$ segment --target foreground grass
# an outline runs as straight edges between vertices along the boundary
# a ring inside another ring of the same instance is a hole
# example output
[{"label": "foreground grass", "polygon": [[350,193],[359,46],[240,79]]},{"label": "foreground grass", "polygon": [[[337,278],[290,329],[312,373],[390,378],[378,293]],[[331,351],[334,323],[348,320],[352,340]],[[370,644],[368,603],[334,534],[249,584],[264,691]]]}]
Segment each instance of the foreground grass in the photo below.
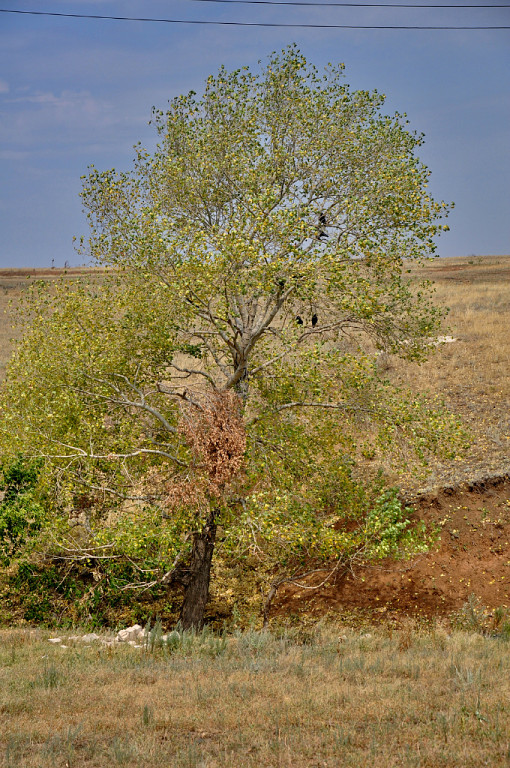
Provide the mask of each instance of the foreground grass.
[{"label": "foreground grass", "polygon": [[205,768],[262,766],[281,767],[416,766],[493,767],[507,765],[510,757],[509,666],[508,643],[500,639],[465,633],[374,630],[370,634],[322,627],[311,631],[289,630],[278,635],[252,631],[222,639],[211,634],[172,636],[172,647],[139,649],[123,646],[110,647],[65,640],[66,649],[51,645],[43,630],[0,632],[0,765],[19,768],[132,766]]}]

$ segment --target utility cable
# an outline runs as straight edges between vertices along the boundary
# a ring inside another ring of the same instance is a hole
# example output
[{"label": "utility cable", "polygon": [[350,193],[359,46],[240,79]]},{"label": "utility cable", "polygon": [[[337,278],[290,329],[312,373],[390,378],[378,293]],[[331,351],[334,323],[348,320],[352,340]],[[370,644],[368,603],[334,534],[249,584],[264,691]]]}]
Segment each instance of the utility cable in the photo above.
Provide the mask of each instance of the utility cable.
[{"label": "utility cable", "polygon": [[273,28],[277,27],[294,28],[329,29],[355,29],[378,30],[508,30],[510,26],[495,25],[491,26],[450,26],[440,25],[436,26],[430,25],[369,25],[335,24],[288,23],[268,22],[253,22],[173,19],[163,18],[136,17],[70,13],[24,10],[0,9],[0,13],[5,13],[36,16],[57,17],[80,19],[86,19],[177,24],[252,27],[266,27]]},{"label": "utility cable", "polygon": [[341,2],[319,2],[295,0],[188,0],[192,2],[215,3],[222,3],[228,5],[240,4],[253,5],[277,5],[324,7],[386,8],[451,9],[465,9],[510,8],[510,4],[488,4],[484,5],[470,4],[421,4],[399,3],[363,3]]}]

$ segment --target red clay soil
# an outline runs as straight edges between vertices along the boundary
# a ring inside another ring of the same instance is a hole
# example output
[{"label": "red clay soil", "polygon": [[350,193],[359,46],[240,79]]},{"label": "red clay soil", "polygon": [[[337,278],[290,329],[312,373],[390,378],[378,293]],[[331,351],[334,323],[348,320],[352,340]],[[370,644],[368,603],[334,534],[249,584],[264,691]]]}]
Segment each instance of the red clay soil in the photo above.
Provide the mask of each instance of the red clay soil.
[{"label": "red clay soil", "polygon": [[292,613],[321,615],[327,613],[347,614],[361,610],[386,619],[408,616],[446,616],[459,610],[474,593],[483,605],[491,609],[500,606],[510,606],[510,475],[481,479],[455,488],[443,488],[409,501],[417,517],[441,529],[440,540],[429,552],[410,561],[386,561],[375,567],[367,567],[341,578],[334,584],[311,591],[289,585],[281,587],[272,612],[280,615]]}]

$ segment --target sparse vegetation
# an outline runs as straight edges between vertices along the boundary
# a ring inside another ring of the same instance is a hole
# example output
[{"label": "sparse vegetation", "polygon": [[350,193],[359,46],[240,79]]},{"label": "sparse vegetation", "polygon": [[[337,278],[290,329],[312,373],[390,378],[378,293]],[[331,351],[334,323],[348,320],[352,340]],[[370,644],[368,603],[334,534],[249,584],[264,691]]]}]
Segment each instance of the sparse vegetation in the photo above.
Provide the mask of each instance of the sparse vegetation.
[{"label": "sparse vegetation", "polygon": [[509,673],[508,643],[476,634],[406,626],[397,631],[380,630],[354,631],[341,626],[321,625],[274,631],[250,631],[219,638],[208,632],[170,636],[168,645],[144,649],[98,646],[86,647],[78,640],[64,640],[68,648],[54,647],[47,640],[47,634],[38,630],[0,632],[1,708],[0,765],[11,768],[43,768],[57,766],[101,768],[107,764],[149,768],[163,765],[216,768],[314,768],[363,767],[377,763],[382,768],[439,766],[470,768],[507,766],[510,753]]},{"label": "sparse vegetation", "polygon": [[[441,395],[452,410],[461,415],[470,432],[470,447],[459,462],[431,462],[427,479],[423,485],[452,485],[484,475],[503,475],[510,472],[510,378],[508,374],[508,361],[510,357],[510,337],[508,330],[510,323],[510,257],[485,257],[477,260],[475,264],[469,266],[468,259],[443,259],[429,263],[421,273],[433,281],[437,303],[449,307],[447,323],[450,331],[458,341],[440,346],[430,360],[419,366],[411,364],[404,366],[395,358],[391,358],[393,380]],[[415,479],[402,475],[398,484],[415,485]]]}]

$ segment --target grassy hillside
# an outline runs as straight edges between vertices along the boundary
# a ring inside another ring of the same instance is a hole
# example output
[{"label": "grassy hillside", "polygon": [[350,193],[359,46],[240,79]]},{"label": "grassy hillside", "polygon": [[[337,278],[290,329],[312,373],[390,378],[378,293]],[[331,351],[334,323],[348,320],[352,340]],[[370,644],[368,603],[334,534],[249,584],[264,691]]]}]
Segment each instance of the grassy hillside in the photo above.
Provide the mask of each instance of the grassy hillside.
[{"label": "grassy hillside", "polygon": [[[421,272],[435,284],[436,299],[439,304],[450,308],[445,331],[458,341],[440,345],[428,362],[420,366],[405,364],[396,359],[388,360],[389,375],[420,390],[427,390],[441,395],[453,412],[460,413],[471,432],[472,447],[461,463],[434,466],[425,483],[430,487],[453,484],[487,475],[503,475],[510,472],[510,256],[504,257],[478,257],[437,260],[429,263]],[[401,482],[413,486],[413,480],[402,476]]]}]

